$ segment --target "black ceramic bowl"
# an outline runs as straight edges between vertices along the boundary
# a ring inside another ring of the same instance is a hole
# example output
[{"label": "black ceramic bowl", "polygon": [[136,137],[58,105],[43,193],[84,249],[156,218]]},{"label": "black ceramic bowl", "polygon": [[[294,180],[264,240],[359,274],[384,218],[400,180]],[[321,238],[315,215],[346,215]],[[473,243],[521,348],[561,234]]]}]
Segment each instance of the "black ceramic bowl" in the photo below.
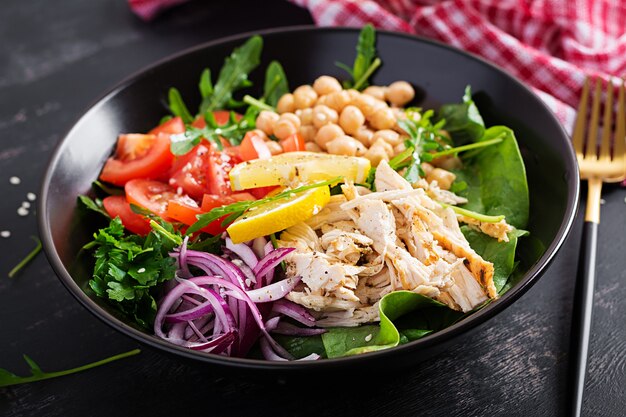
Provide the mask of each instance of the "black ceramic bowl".
[{"label": "black ceramic bowl", "polygon": [[[374,77],[375,84],[386,84],[398,80],[407,80],[417,87],[416,105],[435,108],[439,103],[459,101],[467,84],[471,84],[478,105],[488,125],[505,124],[515,130],[527,169],[531,200],[529,229],[533,239],[522,239],[519,246],[520,266],[524,274],[518,284],[497,301],[457,324],[421,339],[393,349],[359,356],[310,362],[274,362],[224,357],[197,352],[175,346],[130,325],[111,308],[86,290],[90,274],[89,258],[78,256],[81,247],[96,229],[95,217],[77,215],[76,200],[78,195],[88,193],[104,162],[110,154],[119,133],[148,131],[166,112],[164,101],[169,87],[177,86],[185,98],[198,97],[197,82],[202,69],[209,67],[216,74],[227,55],[251,34],[246,34],[202,45],[162,61],[127,79],[102,98],[79,119],[54,152],[42,186],[39,213],[40,230],[46,254],[63,284],[89,311],[117,330],[145,344],[180,357],[229,368],[285,372],[312,371],[352,367],[387,368],[419,361],[440,350],[452,339],[487,321],[515,301],[537,281],[563,242],[570,229],[578,201],[578,173],[575,158],[566,134],[549,110],[528,88],[496,67],[471,55],[438,43],[402,34],[379,32],[377,46],[383,65]],[[334,65],[336,61],[351,62],[354,57],[358,31],[351,29],[319,29],[306,27],[262,32],[265,44],[260,69],[276,58],[283,64],[291,86],[311,83],[318,75],[327,74],[342,78],[345,74]],[[262,70],[258,70],[251,76],[256,85],[261,85]],[[198,103],[188,102],[193,109]]]}]

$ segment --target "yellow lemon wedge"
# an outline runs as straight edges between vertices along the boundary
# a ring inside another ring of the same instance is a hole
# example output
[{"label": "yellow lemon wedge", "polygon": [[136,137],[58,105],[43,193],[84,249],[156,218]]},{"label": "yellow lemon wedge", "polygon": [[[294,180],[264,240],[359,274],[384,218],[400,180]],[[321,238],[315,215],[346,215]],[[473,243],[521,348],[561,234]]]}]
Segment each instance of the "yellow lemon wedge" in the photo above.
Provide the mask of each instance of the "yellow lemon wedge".
[{"label": "yellow lemon wedge", "polygon": [[292,197],[273,201],[251,208],[231,224],[226,230],[234,243],[241,243],[259,237],[268,235],[285,229],[310,218],[321,210],[330,201],[330,190],[328,186],[314,188],[298,193],[294,193]]},{"label": "yellow lemon wedge", "polygon": [[253,160],[241,163],[232,168],[230,175],[231,186],[234,191],[267,186],[280,185],[285,186],[296,183],[310,183],[327,180],[337,177],[341,177],[356,183],[363,183],[367,178],[371,165],[369,160],[365,158],[309,152],[289,152],[266,159]]}]

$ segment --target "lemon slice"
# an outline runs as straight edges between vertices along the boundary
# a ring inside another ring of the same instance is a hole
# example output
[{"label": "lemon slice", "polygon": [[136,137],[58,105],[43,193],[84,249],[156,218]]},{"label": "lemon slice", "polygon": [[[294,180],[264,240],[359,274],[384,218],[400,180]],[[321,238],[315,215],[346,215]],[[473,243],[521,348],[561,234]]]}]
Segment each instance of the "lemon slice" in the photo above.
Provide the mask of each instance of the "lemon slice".
[{"label": "lemon slice", "polygon": [[268,235],[285,229],[310,218],[321,210],[330,201],[330,190],[328,186],[324,186],[310,189],[296,194],[289,198],[273,201],[251,208],[228,227],[227,231],[234,243],[241,243],[259,237]]},{"label": "lemon slice", "polygon": [[253,188],[277,185],[289,185],[295,183],[308,183],[327,180],[338,177],[342,177],[357,183],[363,183],[368,175],[371,166],[369,160],[365,158],[309,152],[290,152],[275,156],[269,159],[259,159],[246,162],[237,165],[229,172],[232,190],[242,190]]}]

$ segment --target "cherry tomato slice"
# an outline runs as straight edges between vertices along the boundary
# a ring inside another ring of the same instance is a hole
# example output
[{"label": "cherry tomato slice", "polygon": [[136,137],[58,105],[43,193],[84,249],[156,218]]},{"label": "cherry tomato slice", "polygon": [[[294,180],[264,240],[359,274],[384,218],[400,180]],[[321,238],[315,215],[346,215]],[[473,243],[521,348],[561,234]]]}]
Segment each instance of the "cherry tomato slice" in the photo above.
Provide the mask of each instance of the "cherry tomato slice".
[{"label": "cherry tomato slice", "polygon": [[99,178],[103,181],[122,186],[132,179],[156,179],[160,178],[169,171],[173,160],[173,156],[170,151],[170,142],[169,135],[162,133],[158,135],[126,134],[119,137],[115,156],[108,159]]},{"label": "cherry tomato slice", "polygon": [[180,117],[175,117],[161,124],[150,131],[149,134],[158,135],[159,133],[172,134],[177,134],[184,133],[185,129],[185,125]]},{"label": "cherry tomato slice", "polygon": [[254,131],[250,131],[245,134],[239,148],[239,155],[243,161],[247,161],[255,159],[268,159],[272,156],[269,148],[261,136]]},{"label": "cherry tomato slice", "polygon": [[103,204],[106,211],[112,218],[119,217],[126,229],[134,233],[142,236],[146,235],[152,230],[149,224],[149,220],[138,214],[133,212],[129,204],[124,196],[110,196],[103,199]]},{"label": "cherry tomato slice", "polygon": [[170,200],[183,200],[190,197],[178,195],[174,189],[170,185],[157,181],[138,179],[127,182],[125,186],[126,198],[129,203],[146,209],[167,221],[171,220],[167,215],[167,208]]},{"label": "cherry tomato slice", "polygon": [[207,146],[200,144],[195,147],[185,155],[178,158],[174,163],[169,182],[170,185],[175,188],[181,187],[188,195],[195,199],[200,200],[203,195],[210,192],[210,175],[209,164],[211,163],[210,156],[210,150]]},{"label": "cherry tomato slice", "polygon": [[291,135],[285,139],[280,141],[280,144],[284,152],[288,152],[305,151],[305,143],[304,139],[300,133],[296,133]]}]

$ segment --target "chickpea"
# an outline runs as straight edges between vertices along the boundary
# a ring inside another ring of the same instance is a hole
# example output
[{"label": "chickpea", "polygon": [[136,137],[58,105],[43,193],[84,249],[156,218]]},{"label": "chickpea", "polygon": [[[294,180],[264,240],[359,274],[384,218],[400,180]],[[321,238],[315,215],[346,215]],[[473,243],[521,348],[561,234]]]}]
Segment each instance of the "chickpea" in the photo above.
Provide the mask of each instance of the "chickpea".
[{"label": "chickpea", "polygon": [[432,161],[432,164],[447,170],[458,169],[463,166],[459,157],[450,155],[439,158]]},{"label": "chickpea", "polygon": [[310,142],[314,141],[317,131],[317,129],[312,125],[305,125],[300,128],[300,133],[305,141],[306,142]]},{"label": "chickpea", "polygon": [[339,112],[347,105],[351,102],[349,94],[345,91],[337,91],[339,92],[334,92],[327,95],[326,103],[324,104],[338,112]]},{"label": "chickpea", "polygon": [[313,109],[313,117],[312,115],[313,125],[318,129],[325,125],[329,123],[336,123],[338,119],[338,113],[333,109],[327,106],[323,105],[316,105]]},{"label": "chickpea", "polygon": [[363,90],[363,94],[365,94],[373,97],[379,100],[384,101],[385,101],[385,93],[387,88],[382,86],[370,86]]},{"label": "chickpea", "polygon": [[309,85],[302,85],[294,90],[293,94],[294,98],[294,102],[295,108],[300,109],[308,108],[313,106],[317,100],[318,96],[314,89]]},{"label": "chickpea", "polygon": [[372,138],[374,135],[374,131],[371,130],[364,126],[362,126],[353,134],[354,138],[358,140],[365,146],[369,146],[373,143]]},{"label": "chickpea", "polygon": [[395,126],[396,120],[391,109],[385,106],[377,109],[368,119],[371,125],[377,130],[390,129]]},{"label": "chickpea", "polygon": [[342,86],[336,78],[329,76],[320,76],[314,81],[313,88],[319,96],[321,96],[342,90]]},{"label": "chickpea", "polygon": [[318,105],[323,105],[327,106],[328,104],[328,95],[324,95],[319,97],[315,104]]},{"label": "chickpea", "polygon": [[431,172],[427,174],[426,179],[429,182],[436,181],[440,188],[445,190],[449,190],[452,184],[456,178],[456,175],[449,171],[439,168],[434,168]]},{"label": "chickpea", "polygon": [[351,134],[356,133],[361,126],[365,123],[365,117],[361,111],[358,107],[351,105],[347,105],[342,111],[339,120],[339,124],[345,132]]},{"label": "chickpea", "polygon": [[363,148],[362,144],[353,138],[349,136],[343,135],[327,143],[327,149],[329,153],[337,155],[341,155],[354,156],[358,154],[359,148]]},{"label": "chickpea", "polygon": [[379,138],[390,144],[391,146],[395,146],[402,143],[402,139],[398,133],[392,130],[384,129],[385,130],[380,130],[374,133],[372,140],[374,142]]},{"label": "chickpea", "polygon": [[390,144],[380,138],[376,140],[365,154],[364,156],[369,159],[373,166],[377,166],[383,160],[389,161],[390,157],[393,152],[393,149]]},{"label": "chickpea", "polygon": [[257,128],[257,129],[252,130],[252,134],[253,133],[260,137],[265,141],[271,140],[270,139],[266,133],[262,130]]},{"label": "chickpea", "polygon": [[432,172],[434,168],[431,164],[426,162],[422,162],[421,165],[421,167],[425,175],[429,175]]},{"label": "chickpea", "polygon": [[291,113],[287,112],[287,113],[282,114],[279,119],[279,121],[283,120],[287,120],[291,122],[296,128],[297,129],[299,129],[301,125],[301,121],[299,117],[293,113]]},{"label": "chickpea", "polygon": [[322,150],[316,143],[312,142],[309,142],[305,143],[305,150],[309,152],[322,152]]},{"label": "chickpea", "polygon": [[404,81],[397,81],[389,85],[385,95],[386,99],[393,105],[398,107],[402,107],[413,99],[415,95],[415,92],[413,88],[408,82]]},{"label": "chickpea", "polygon": [[299,109],[295,111],[295,114],[299,117],[301,124],[302,125],[311,125],[313,122],[313,111],[310,107],[305,109]]},{"label": "chickpea", "polygon": [[326,144],[336,138],[344,135],[343,130],[337,125],[332,123],[323,126],[318,130],[315,139],[315,143],[322,149],[326,150]]},{"label": "chickpea", "polygon": [[278,121],[280,116],[274,112],[264,110],[259,113],[256,120],[256,127],[264,132],[268,135],[272,135],[275,123]]},{"label": "chickpea", "polygon": [[279,154],[283,152],[282,146],[277,142],[272,140],[270,140],[266,142],[266,143],[272,155],[276,155]]},{"label": "chickpea", "polygon": [[289,94],[284,94],[279,100],[277,104],[277,109],[278,113],[293,112],[295,109],[294,97],[293,95],[288,93]]},{"label": "chickpea", "polygon": [[348,89],[350,90],[346,90],[351,102],[357,97],[361,95],[361,94],[358,90],[352,89]]},{"label": "chickpea", "polygon": [[281,140],[285,139],[291,135],[297,133],[299,129],[293,122],[293,121],[289,119],[285,119],[281,118],[274,126],[274,136]]},{"label": "chickpea", "polygon": [[407,149],[403,138],[403,141],[399,144],[395,146],[394,147],[394,156],[403,152]]},{"label": "chickpea", "polygon": [[361,94],[354,98],[351,102],[351,104],[359,108],[364,115],[368,117],[373,113],[376,107],[376,99],[369,95]]}]

